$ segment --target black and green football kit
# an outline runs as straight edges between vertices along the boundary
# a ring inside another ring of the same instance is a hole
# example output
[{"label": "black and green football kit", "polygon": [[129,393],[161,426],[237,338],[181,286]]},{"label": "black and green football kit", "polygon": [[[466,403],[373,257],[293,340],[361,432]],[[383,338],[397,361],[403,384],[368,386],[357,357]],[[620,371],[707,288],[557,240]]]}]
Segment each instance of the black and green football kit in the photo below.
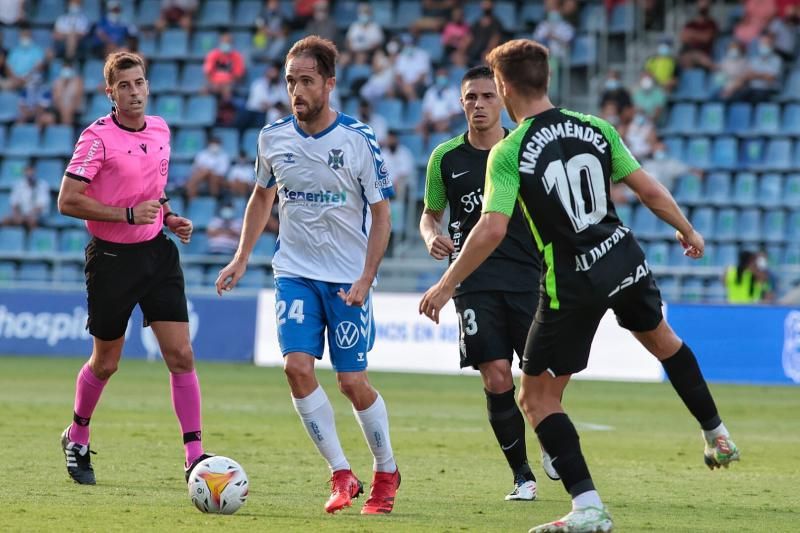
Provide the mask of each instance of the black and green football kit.
[{"label": "black and green football kit", "polygon": [[[457,287],[454,300],[459,319],[461,367],[471,366],[476,367],[483,362],[499,359],[512,359],[515,350],[521,358],[539,296],[535,280],[539,280],[541,265],[531,230],[519,208],[513,208],[507,236],[487,260]],[[449,259],[451,263],[456,259],[471,230],[477,223],[481,214],[487,162],[490,151],[473,148],[466,133],[436,146],[428,162],[424,202],[427,209],[438,212],[450,208],[448,231],[455,248]]]},{"label": "black and green football kit", "polygon": [[607,309],[613,309],[621,326],[632,331],[647,331],[655,328],[661,320],[661,299],[642,250],[629,228],[621,223],[610,197],[611,182],[622,180],[640,167],[612,125],[599,118],[559,108],[552,108],[526,120],[491,150],[487,172],[484,211],[510,214],[521,208],[543,258],[540,301],[524,354],[523,370],[532,376],[545,371],[558,375],[575,373],[586,367],[591,343],[601,318]]}]

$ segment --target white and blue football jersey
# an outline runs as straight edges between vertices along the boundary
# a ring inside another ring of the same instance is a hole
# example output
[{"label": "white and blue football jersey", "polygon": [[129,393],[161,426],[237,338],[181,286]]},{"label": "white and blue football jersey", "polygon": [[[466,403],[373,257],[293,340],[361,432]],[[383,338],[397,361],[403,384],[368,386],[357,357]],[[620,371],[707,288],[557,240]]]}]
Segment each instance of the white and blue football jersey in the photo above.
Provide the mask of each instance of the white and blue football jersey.
[{"label": "white and blue football jersey", "polygon": [[360,277],[364,266],[371,221],[369,205],[394,196],[392,184],[374,134],[369,126],[340,112],[335,122],[325,130],[310,136],[299,128],[294,116],[286,117],[264,127],[259,134],[255,172],[258,185],[264,187],[277,186],[280,226],[273,262],[274,277],[299,277],[335,283],[352,283]]}]

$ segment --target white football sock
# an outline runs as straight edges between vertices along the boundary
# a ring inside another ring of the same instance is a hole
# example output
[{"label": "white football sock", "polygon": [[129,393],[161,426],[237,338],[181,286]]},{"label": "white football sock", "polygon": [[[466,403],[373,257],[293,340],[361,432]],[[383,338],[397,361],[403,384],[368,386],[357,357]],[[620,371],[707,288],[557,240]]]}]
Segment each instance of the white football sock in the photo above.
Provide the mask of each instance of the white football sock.
[{"label": "white football sock", "polygon": [[349,470],[350,466],[344,454],[337,434],[333,409],[326,394],[320,385],[318,388],[306,397],[300,399],[292,397],[293,404],[302,421],[309,436],[327,462],[332,472],[339,470]]},{"label": "white football sock", "polygon": [[703,432],[706,440],[709,444],[713,444],[715,439],[721,436],[729,436],[728,430],[722,422],[716,428],[708,431],[704,430]]},{"label": "white football sock", "polygon": [[382,396],[378,394],[374,403],[362,412],[353,408],[354,413],[361,427],[366,440],[374,457],[374,471],[393,473],[397,468],[394,459],[389,434],[388,414]]},{"label": "white football sock", "polygon": [[595,490],[591,490],[580,494],[572,499],[572,506],[573,510],[580,508],[589,507],[604,508],[598,492]]}]

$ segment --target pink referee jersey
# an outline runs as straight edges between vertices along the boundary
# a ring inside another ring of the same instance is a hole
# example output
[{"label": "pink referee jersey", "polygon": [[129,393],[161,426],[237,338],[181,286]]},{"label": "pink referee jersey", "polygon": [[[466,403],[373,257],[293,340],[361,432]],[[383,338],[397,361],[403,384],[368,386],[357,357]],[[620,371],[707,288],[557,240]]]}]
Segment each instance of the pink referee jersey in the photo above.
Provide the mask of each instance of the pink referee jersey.
[{"label": "pink referee jersey", "polygon": [[[170,153],[170,133],[168,125],[160,116],[145,116],[145,126],[139,130],[133,130],[118,123],[115,117],[110,114],[97,120],[82,132],[65,173],[67,177],[88,183],[86,195],[106,205],[129,208],[147,200],[156,200],[162,197],[167,182]],[[133,243],[151,240],[162,230],[162,212],[151,225],[132,225],[125,222],[106,222],[87,220],[86,225],[90,234],[102,240],[119,243]]]}]

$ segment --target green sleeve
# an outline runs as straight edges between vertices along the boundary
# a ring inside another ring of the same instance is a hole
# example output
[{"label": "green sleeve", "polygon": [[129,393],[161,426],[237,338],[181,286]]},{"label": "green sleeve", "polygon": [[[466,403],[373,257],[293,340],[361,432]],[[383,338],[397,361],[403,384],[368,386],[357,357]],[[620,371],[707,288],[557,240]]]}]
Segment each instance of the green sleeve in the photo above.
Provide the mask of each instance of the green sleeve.
[{"label": "green sleeve", "polygon": [[483,213],[494,212],[499,212],[511,217],[515,207],[520,185],[520,178],[518,164],[519,142],[514,142],[515,138],[508,137],[494,146],[490,152],[487,165],[486,180],[484,190]]},{"label": "green sleeve", "polygon": [[447,205],[447,200],[444,183],[442,179],[441,168],[441,162],[445,151],[440,144],[432,153],[428,161],[426,176],[424,200],[424,204],[427,209],[438,212],[443,211]]}]

